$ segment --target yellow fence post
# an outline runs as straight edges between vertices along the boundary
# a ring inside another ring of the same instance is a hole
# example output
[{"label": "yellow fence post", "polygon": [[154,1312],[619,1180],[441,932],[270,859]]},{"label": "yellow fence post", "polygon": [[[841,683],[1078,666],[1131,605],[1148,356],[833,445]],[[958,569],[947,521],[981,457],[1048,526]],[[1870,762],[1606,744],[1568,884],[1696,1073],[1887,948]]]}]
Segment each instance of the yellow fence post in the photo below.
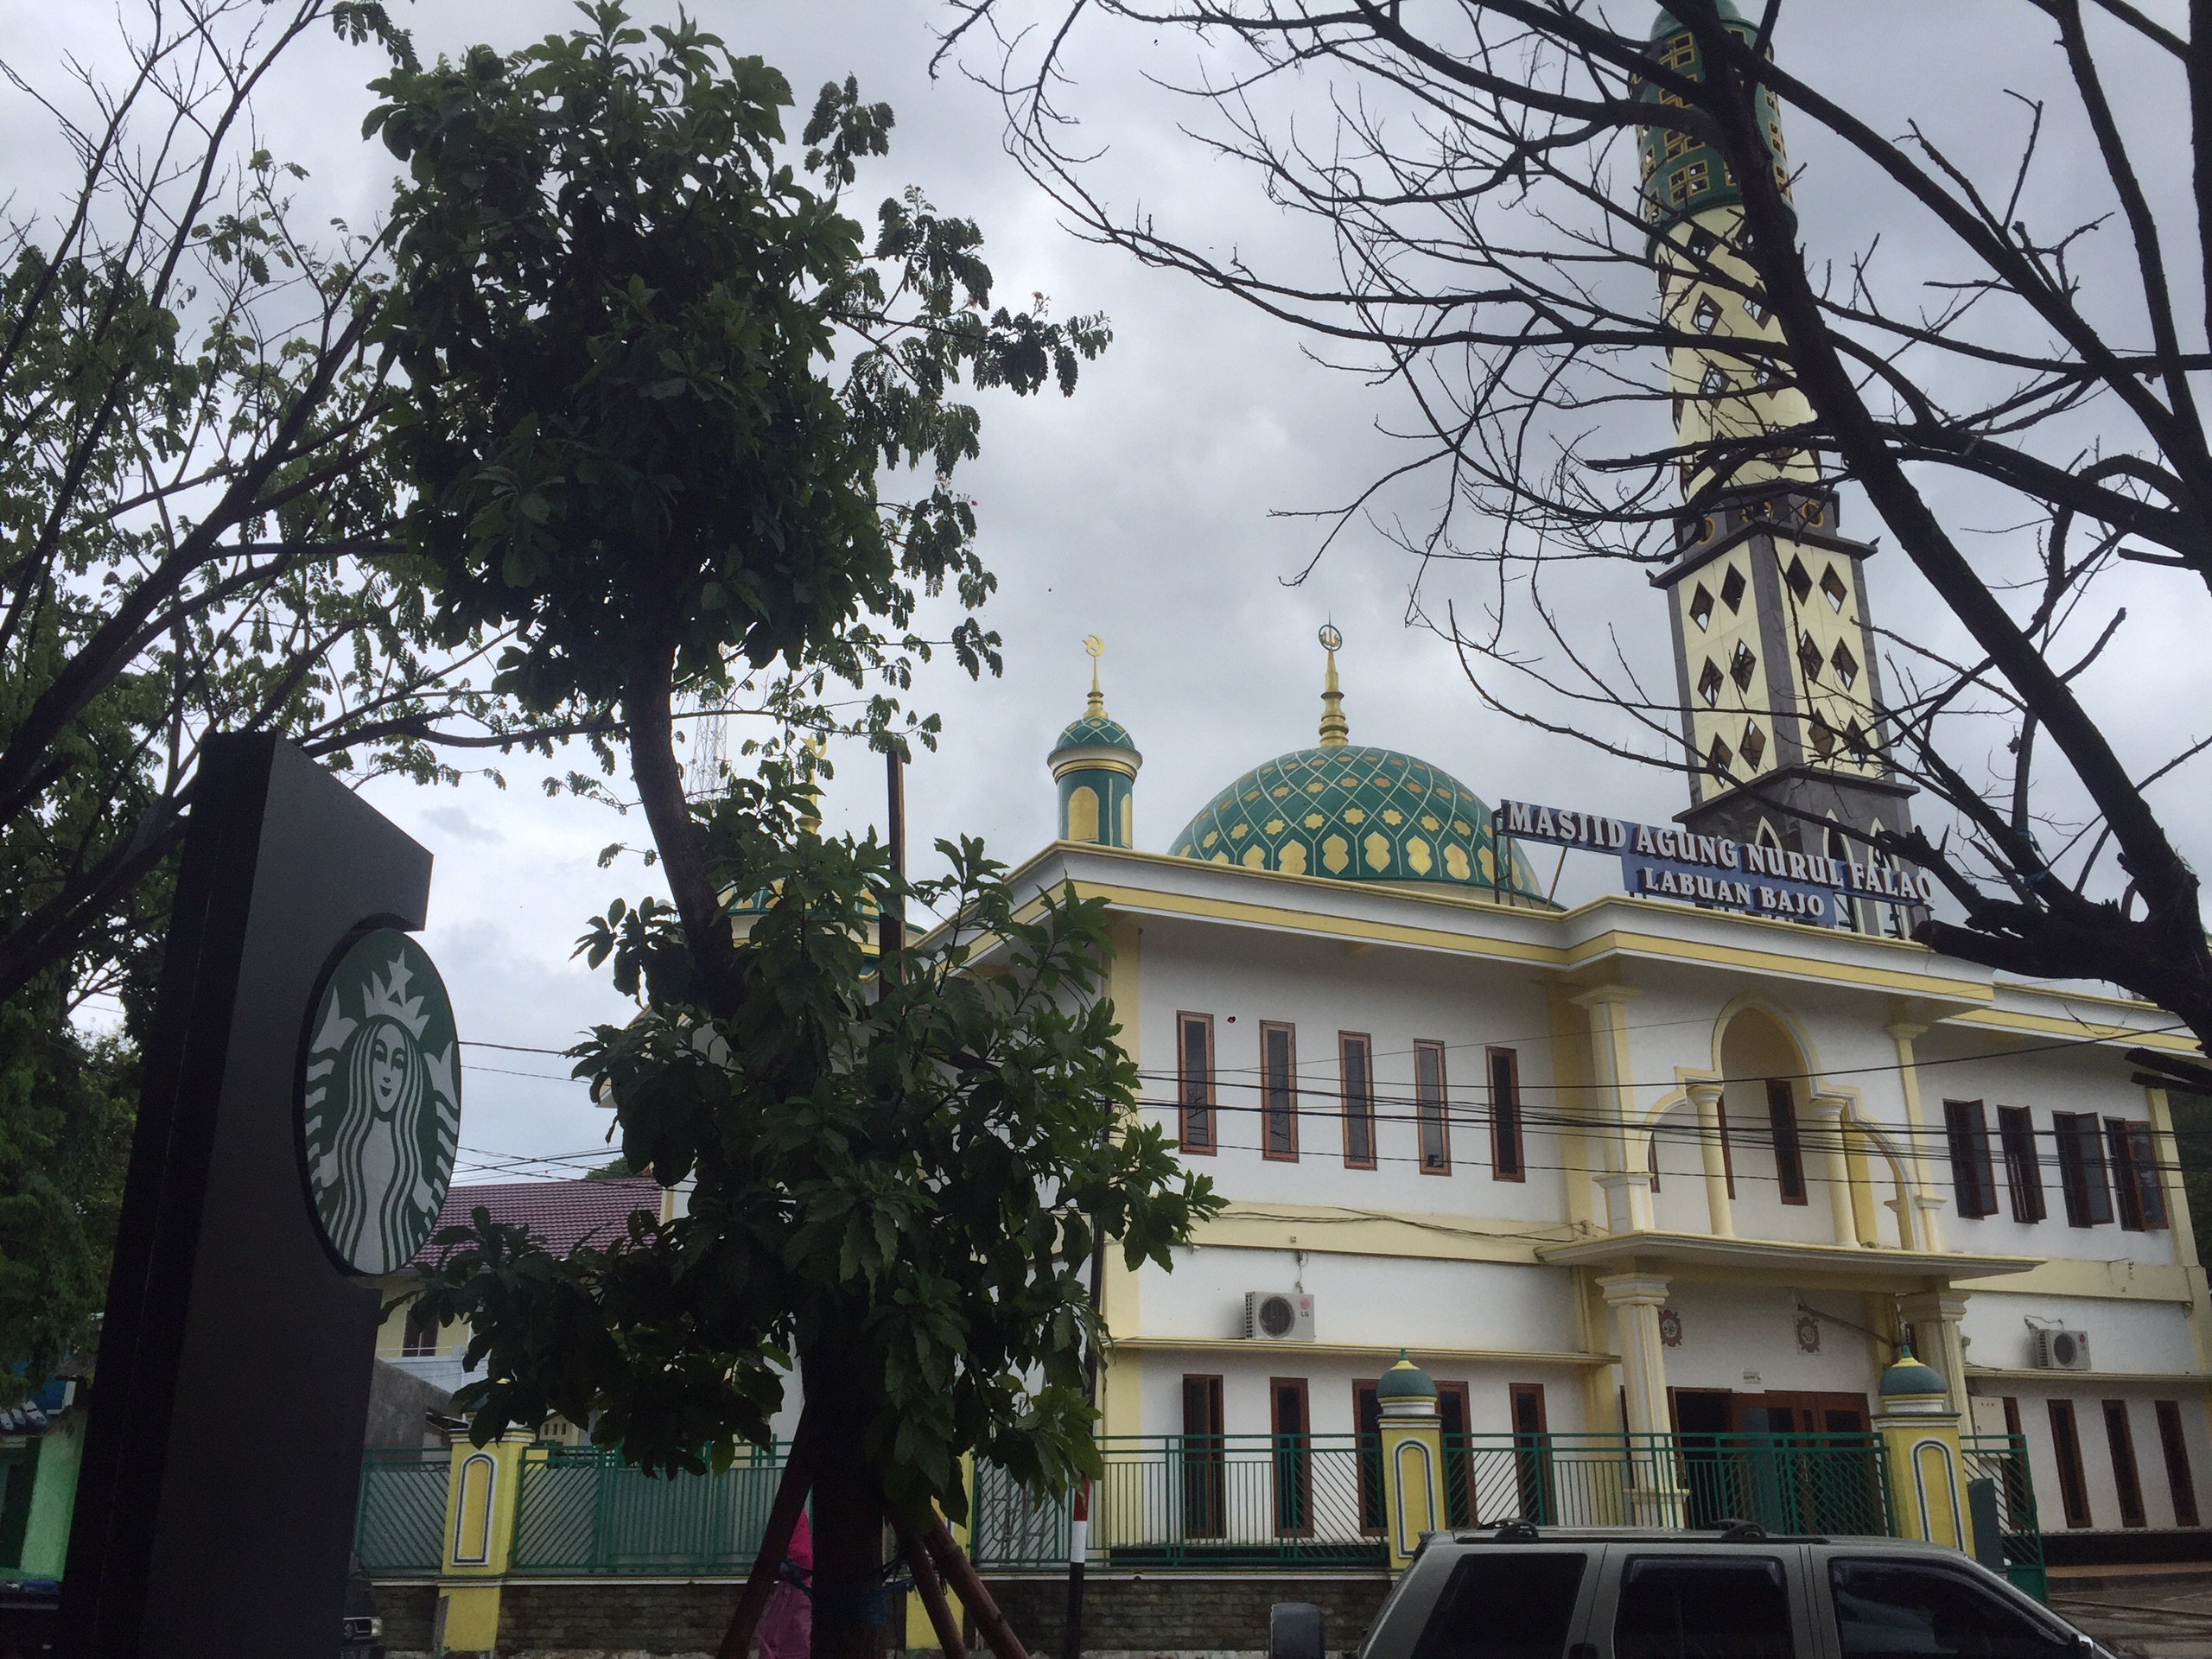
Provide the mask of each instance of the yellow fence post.
[{"label": "yellow fence post", "polygon": [[513,1430],[486,1446],[474,1446],[463,1430],[453,1437],[434,1647],[453,1654],[489,1653],[498,1645],[502,1584],[511,1561],[522,1461],[531,1450],[532,1435]]},{"label": "yellow fence post", "polygon": [[1400,1361],[1385,1372],[1376,1385],[1385,1530],[1390,1569],[1400,1572],[1408,1565],[1423,1534],[1441,1529],[1445,1522],[1444,1453],[1436,1385],[1402,1350]]},{"label": "yellow fence post", "polygon": [[1891,1499],[1891,1526],[1895,1535],[1972,1552],[1963,1491],[1959,1415],[1951,1407],[1946,1382],[1939,1373],[1914,1357],[1908,1348],[1884,1374],[1879,1387],[1880,1406],[1872,1421],[1882,1440]]}]

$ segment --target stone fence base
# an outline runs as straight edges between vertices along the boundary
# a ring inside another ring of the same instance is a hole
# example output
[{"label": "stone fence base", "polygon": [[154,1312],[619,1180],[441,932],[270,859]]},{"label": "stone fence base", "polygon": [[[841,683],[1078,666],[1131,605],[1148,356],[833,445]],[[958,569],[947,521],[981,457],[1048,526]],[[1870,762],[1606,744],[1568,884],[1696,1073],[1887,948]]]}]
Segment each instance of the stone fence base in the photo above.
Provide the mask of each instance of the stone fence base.
[{"label": "stone fence base", "polygon": [[[1319,1605],[1332,1655],[1354,1651],[1389,1587],[1389,1579],[1380,1574],[1091,1574],[1086,1583],[1084,1659],[1238,1659],[1264,1652],[1269,1606],[1279,1601],[1307,1601]],[[741,1584],[732,1580],[674,1581],[611,1579],[581,1582],[507,1581],[501,1598],[499,1659],[711,1659],[736,1603]],[[1035,1659],[1063,1659],[1066,1592],[1064,1576],[987,1579],[993,1595]],[[388,1659],[433,1659],[437,1586],[418,1581],[376,1586]],[[918,1605],[910,1597],[893,1602],[881,1649],[886,1656],[915,1653],[906,1643],[929,1641],[928,1624]]]}]

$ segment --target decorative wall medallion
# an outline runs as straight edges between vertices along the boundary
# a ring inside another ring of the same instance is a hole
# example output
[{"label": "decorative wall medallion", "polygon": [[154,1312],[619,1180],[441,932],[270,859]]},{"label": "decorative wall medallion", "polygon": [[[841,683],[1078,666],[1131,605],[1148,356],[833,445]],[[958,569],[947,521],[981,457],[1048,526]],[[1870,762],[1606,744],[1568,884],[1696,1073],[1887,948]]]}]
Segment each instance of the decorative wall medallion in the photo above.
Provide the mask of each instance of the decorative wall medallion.
[{"label": "decorative wall medallion", "polygon": [[1795,1331],[1797,1344],[1802,1351],[1808,1354],[1818,1353],[1821,1350],[1821,1329],[1819,1319],[1814,1314],[1800,1313],[1795,1321]]},{"label": "decorative wall medallion", "polygon": [[378,929],[359,938],[341,955],[324,981],[302,1057],[298,1125],[311,1205],[327,1247],[344,1266],[364,1275],[388,1273],[409,1261],[428,1236],[447,1192],[456,1154],[460,1106],[456,1034],[450,1001],[435,967],[418,944],[397,930]]},{"label": "decorative wall medallion", "polygon": [[1681,1318],[1678,1311],[1669,1306],[1663,1306],[1658,1312],[1657,1319],[1660,1338],[1664,1347],[1672,1348],[1679,1347],[1682,1344],[1683,1330]]}]

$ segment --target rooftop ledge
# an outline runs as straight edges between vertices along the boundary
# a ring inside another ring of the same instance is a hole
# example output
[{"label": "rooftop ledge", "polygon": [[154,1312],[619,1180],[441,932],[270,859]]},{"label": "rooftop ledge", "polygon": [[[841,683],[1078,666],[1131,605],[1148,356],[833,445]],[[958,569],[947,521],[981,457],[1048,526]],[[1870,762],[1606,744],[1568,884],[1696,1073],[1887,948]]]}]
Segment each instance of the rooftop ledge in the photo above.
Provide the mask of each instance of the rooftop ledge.
[{"label": "rooftop ledge", "polygon": [[1566,1244],[1538,1246],[1537,1259],[1554,1266],[1633,1268],[1643,1262],[1668,1263],[1712,1270],[1753,1268],[1782,1269],[1807,1279],[1866,1278],[1954,1281],[2024,1273],[2042,1265],[2042,1258],[1950,1251],[1935,1252],[1736,1238],[1646,1230],[1600,1236]]}]

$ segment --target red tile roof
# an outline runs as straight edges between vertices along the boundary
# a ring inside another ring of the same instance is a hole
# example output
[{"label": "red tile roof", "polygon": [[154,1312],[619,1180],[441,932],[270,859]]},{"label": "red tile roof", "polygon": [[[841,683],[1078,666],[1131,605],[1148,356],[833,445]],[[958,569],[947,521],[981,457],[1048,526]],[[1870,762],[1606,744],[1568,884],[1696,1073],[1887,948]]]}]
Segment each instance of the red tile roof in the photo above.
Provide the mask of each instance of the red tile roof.
[{"label": "red tile roof", "polygon": [[[658,1217],[662,1190],[655,1179],[645,1178],[510,1182],[456,1186],[449,1190],[430,1238],[448,1227],[468,1224],[474,1208],[484,1207],[495,1222],[523,1225],[552,1253],[562,1255],[583,1241],[605,1247],[625,1235],[628,1215],[641,1209]],[[442,1252],[435,1242],[427,1242],[414,1261],[433,1263]]]}]

